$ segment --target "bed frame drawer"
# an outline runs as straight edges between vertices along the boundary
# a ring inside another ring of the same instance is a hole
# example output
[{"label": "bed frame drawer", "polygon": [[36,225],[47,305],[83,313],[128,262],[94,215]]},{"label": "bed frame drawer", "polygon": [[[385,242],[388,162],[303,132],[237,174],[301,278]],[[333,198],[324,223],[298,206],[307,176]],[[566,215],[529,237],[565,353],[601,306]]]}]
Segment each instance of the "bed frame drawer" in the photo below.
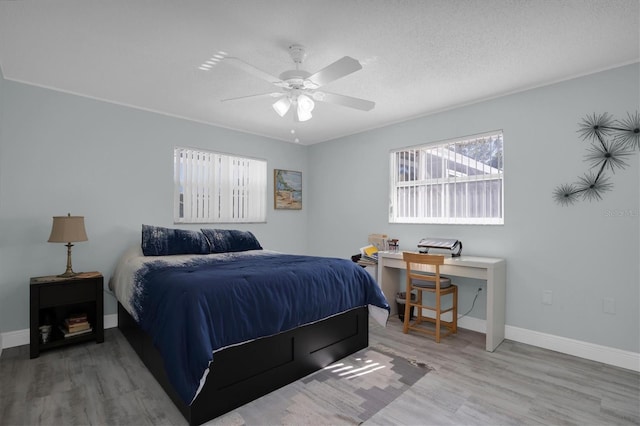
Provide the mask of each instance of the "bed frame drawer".
[{"label": "bed frame drawer", "polygon": [[118,302],[118,327],[190,424],[201,424],[294,381],[368,346],[368,310],[366,306],[354,309],[326,319],[272,336],[255,340],[236,346],[229,347],[215,353],[203,388],[191,405],[185,405],[169,382],[161,356],[148,335],[140,330],[126,310]]}]

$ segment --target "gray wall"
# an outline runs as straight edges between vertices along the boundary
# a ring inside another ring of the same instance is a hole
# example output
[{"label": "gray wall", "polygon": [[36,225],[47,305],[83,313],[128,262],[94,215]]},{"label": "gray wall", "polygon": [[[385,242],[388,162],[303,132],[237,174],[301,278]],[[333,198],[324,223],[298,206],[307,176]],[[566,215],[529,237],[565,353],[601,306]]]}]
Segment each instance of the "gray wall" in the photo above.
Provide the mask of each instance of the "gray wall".
[{"label": "gray wall", "polygon": [[[120,254],[131,245],[139,242],[141,223],[173,227],[173,147],[178,144],[267,159],[269,175],[269,190],[273,189],[273,168],[281,168],[302,171],[305,179],[307,166],[306,147],[174,118],[0,79],[0,332],[28,329],[28,277],[63,273],[66,265],[66,249],[63,244],[47,243],[53,215],[84,215],[89,242],[76,243],[73,252],[74,271],[99,270],[108,279]],[[250,229],[265,247],[286,252],[303,253],[307,247],[307,211],[274,211],[272,205],[272,196],[270,191],[266,224],[218,225],[218,227]],[[106,295],[105,314],[116,313],[114,299]],[[183,226],[178,227],[197,229],[200,226]]]},{"label": "gray wall", "polygon": [[[281,251],[347,257],[364,244],[369,233],[383,232],[400,239],[402,248],[413,249],[420,236],[455,237],[464,241],[464,253],[503,257],[508,261],[507,325],[631,351],[639,352],[640,171],[638,153],[627,160],[630,166],[611,177],[615,188],[599,202],[581,202],[569,207],[557,206],[550,195],[558,184],[573,182],[589,168],[584,161],[587,145],[576,135],[577,123],[588,114],[608,112],[622,119],[639,108],[639,68],[636,64],[390,126],[314,146],[304,147],[7,81],[0,78],[0,331],[24,330],[28,327],[28,277],[63,272],[65,261],[65,246],[47,243],[52,216],[69,213],[85,215],[89,242],[75,244],[73,257],[75,270],[100,270],[108,277],[121,250],[138,241],[141,222],[172,227],[172,146],[189,145],[268,159],[270,192],[273,167],[303,171],[304,203],[303,211],[268,211],[268,223],[242,227],[254,231],[265,247]],[[503,128],[505,139],[505,226],[390,225],[388,221],[388,156],[390,149],[489,131]],[[616,315],[603,314],[602,303],[605,296],[616,299]],[[470,306],[472,293],[463,285],[461,311]],[[553,291],[553,305],[542,305],[542,290]],[[115,313],[115,301],[108,295],[105,313]],[[471,315],[483,318],[482,299]]]},{"label": "gray wall", "polygon": [[[639,311],[640,208],[638,151],[628,159],[629,167],[612,176],[613,189],[600,202],[581,202],[569,207],[558,206],[551,197],[556,185],[574,182],[589,169],[583,158],[589,145],[578,138],[577,125],[587,114],[608,112],[620,119],[639,109],[639,66],[636,64],[472,105],[312,146],[310,152],[308,193],[312,194],[309,206],[309,239],[312,254],[348,256],[364,245],[368,233],[386,233],[400,240],[401,249],[413,249],[421,237],[454,237],[463,241],[464,253],[506,258],[507,264],[507,325],[636,352],[640,350]],[[388,223],[388,152],[395,148],[490,131],[503,128],[505,145],[505,226],[403,225]],[[460,302],[462,311],[470,307],[474,289],[464,286]],[[615,298],[616,315],[602,313],[604,297]],[[542,305],[542,290],[552,290],[553,305]],[[471,315],[482,319],[484,313],[474,310]]]}]

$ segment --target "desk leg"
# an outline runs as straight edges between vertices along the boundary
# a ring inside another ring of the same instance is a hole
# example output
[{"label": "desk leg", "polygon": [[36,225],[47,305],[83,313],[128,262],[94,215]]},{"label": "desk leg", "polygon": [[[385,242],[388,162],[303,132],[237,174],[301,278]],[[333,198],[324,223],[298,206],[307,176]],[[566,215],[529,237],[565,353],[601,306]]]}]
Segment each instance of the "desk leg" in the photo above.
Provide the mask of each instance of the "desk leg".
[{"label": "desk leg", "polygon": [[397,306],[395,300],[399,285],[398,283],[400,270],[396,268],[386,267],[384,265],[384,261],[379,261],[378,266],[378,283],[390,306],[390,315],[394,315],[397,314]]},{"label": "desk leg", "polygon": [[505,318],[506,296],[506,268],[504,262],[487,270],[487,307],[486,338],[486,350],[492,352],[497,348],[504,339],[505,335]]}]

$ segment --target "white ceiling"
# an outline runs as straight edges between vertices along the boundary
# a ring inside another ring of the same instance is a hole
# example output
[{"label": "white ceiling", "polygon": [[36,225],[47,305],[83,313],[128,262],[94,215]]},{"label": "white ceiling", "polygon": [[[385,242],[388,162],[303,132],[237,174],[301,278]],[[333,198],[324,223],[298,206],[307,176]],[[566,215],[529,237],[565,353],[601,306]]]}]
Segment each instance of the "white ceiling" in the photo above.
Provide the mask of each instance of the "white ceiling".
[{"label": "white ceiling", "polygon": [[[212,1],[96,0],[4,1],[0,1],[0,65],[4,78],[287,141],[311,144],[459,106],[638,61],[640,57],[640,2],[636,0],[220,0]],[[292,43],[304,44],[309,54],[302,68],[312,73],[346,55],[360,60],[363,69],[326,85],[325,90],[376,102],[374,110],[366,112],[318,102],[311,121],[295,123],[291,113],[281,118],[271,109],[272,98],[258,98],[222,103],[221,99],[267,92],[274,88],[267,82],[222,62],[206,72],[197,67],[218,51],[224,51],[276,76],[293,67],[287,48]]]}]

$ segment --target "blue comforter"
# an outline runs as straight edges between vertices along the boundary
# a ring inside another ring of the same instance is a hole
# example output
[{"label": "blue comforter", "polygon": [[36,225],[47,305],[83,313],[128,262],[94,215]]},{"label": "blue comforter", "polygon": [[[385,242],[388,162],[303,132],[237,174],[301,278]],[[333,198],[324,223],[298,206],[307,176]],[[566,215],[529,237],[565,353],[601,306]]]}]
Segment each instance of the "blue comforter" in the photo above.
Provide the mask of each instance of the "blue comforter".
[{"label": "blue comforter", "polygon": [[263,254],[258,256],[218,258],[207,256],[198,257],[181,265],[169,265],[161,261],[150,262],[137,273],[131,304],[142,329],[148,333],[163,356],[169,379],[185,403],[190,404],[196,396],[210,362],[215,358],[214,352],[224,347],[275,334],[343,312],[356,307],[371,305],[389,310],[389,305],[375,280],[359,266],[348,260],[332,258],[276,254]]}]

